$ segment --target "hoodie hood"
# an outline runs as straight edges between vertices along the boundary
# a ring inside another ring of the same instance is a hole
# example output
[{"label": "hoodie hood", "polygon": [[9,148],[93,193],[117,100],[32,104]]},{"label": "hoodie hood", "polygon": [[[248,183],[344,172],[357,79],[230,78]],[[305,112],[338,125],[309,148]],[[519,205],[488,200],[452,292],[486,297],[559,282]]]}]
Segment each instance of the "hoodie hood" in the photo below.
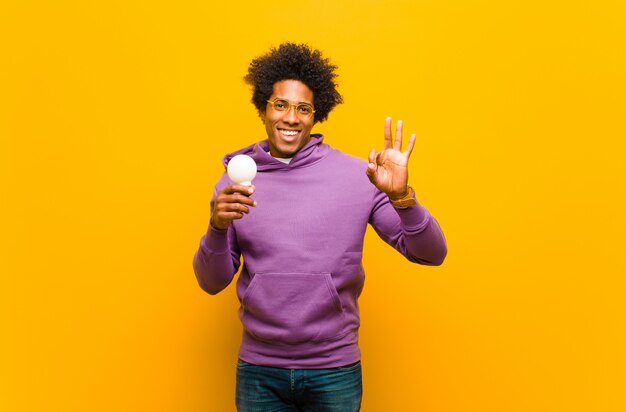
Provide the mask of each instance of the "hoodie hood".
[{"label": "hoodie hood", "polygon": [[323,134],[311,134],[309,142],[296,153],[288,165],[272,157],[269,153],[269,144],[268,140],[264,140],[236,151],[228,154],[223,157],[223,163],[225,167],[233,157],[240,154],[244,154],[253,158],[257,165],[257,170],[260,172],[281,169],[290,169],[309,166],[317,162],[326,156],[330,151],[330,146],[323,143]]}]

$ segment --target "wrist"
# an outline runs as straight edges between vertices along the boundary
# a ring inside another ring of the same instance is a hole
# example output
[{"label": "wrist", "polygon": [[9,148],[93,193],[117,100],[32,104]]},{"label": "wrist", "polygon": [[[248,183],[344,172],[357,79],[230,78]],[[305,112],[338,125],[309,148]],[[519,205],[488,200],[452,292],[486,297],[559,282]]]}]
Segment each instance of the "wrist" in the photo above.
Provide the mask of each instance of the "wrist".
[{"label": "wrist", "polygon": [[389,198],[391,202],[398,201],[406,198],[412,194],[411,190],[412,190],[410,186],[407,185],[407,186],[404,193],[399,195],[389,194],[388,195]]},{"label": "wrist", "polygon": [[228,229],[228,226],[227,226],[224,228],[222,228],[215,224],[214,220],[211,217],[210,222],[210,226],[214,229],[220,231],[224,231]]},{"label": "wrist", "polygon": [[413,206],[417,204],[415,197],[415,192],[412,187],[407,185],[407,189],[405,194],[401,197],[397,197],[399,198],[389,196],[390,201],[393,206],[400,207],[404,207]]}]

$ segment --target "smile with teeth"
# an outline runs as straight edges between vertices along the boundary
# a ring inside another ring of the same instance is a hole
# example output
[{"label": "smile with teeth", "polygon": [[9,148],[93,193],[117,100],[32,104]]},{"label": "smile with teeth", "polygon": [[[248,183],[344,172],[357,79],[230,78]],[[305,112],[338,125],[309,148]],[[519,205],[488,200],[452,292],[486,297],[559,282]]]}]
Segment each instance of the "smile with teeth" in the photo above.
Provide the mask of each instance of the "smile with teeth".
[{"label": "smile with teeth", "polygon": [[279,129],[280,133],[285,136],[291,137],[296,135],[300,132],[297,130],[291,130],[283,129]]}]

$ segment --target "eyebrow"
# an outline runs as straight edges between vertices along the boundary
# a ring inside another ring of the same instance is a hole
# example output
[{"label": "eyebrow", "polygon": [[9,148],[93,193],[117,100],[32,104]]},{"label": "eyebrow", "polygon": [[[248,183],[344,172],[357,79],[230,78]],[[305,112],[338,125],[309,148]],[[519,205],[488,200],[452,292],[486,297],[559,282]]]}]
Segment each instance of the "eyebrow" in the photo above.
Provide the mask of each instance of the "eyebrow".
[{"label": "eyebrow", "polygon": [[[283,97],[277,97],[273,99],[276,100],[283,100],[287,101],[292,104],[295,103],[288,99]],[[313,103],[311,102],[306,102],[303,101],[299,102],[295,102],[297,104],[302,104],[313,105]]]}]

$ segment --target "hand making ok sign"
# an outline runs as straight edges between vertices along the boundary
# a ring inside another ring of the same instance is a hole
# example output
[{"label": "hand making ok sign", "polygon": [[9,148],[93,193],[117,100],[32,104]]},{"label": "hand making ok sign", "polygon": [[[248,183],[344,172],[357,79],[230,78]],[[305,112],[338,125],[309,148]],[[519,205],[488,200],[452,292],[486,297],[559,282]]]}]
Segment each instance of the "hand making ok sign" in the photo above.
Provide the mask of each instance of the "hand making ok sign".
[{"label": "hand making ok sign", "polygon": [[384,148],[381,152],[371,149],[369,155],[369,162],[366,173],[370,181],[380,190],[388,195],[391,200],[403,198],[408,192],[408,161],[414,145],[416,137],[415,134],[411,134],[410,139],[404,151],[401,151],[402,141],[402,120],[398,120],[395,135],[395,142],[392,138],[391,125],[392,121],[391,117],[387,117],[385,121],[384,142]]}]

